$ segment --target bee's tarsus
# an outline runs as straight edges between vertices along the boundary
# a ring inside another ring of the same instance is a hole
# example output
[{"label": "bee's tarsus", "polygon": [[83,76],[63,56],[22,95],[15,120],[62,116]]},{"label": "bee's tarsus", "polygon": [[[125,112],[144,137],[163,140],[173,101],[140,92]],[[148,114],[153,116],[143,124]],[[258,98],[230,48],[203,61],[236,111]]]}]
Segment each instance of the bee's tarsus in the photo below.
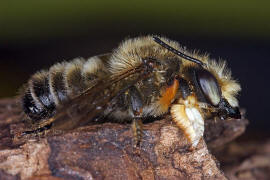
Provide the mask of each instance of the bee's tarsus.
[{"label": "bee's tarsus", "polygon": [[140,145],[141,140],[143,133],[143,124],[141,119],[134,118],[131,125],[132,130],[133,134],[134,146],[136,147]]},{"label": "bee's tarsus", "polygon": [[21,136],[22,135],[23,136],[31,134],[37,134],[42,132],[51,128],[52,124],[52,123],[49,124],[44,126],[36,129],[22,132]]}]

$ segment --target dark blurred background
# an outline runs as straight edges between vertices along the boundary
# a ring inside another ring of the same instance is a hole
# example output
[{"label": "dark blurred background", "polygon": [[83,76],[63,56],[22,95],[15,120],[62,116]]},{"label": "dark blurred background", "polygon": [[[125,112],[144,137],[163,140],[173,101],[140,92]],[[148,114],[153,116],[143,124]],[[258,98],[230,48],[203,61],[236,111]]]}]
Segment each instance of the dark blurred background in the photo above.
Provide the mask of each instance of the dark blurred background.
[{"label": "dark blurred background", "polygon": [[226,59],[233,72],[233,76],[240,81],[243,90],[240,97],[240,105],[247,110],[247,116],[250,121],[247,136],[253,138],[269,137],[270,123],[268,115],[269,110],[270,90],[268,76],[269,69],[270,29],[270,2],[256,1],[251,2],[242,0],[238,1],[227,0],[222,3],[218,1],[188,1],[182,2],[157,0],[152,2],[139,0],[131,2],[118,0],[108,1],[78,1],[61,0],[57,1],[0,1],[0,98],[15,96],[19,87],[37,70],[48,68],[56,62],[72,59],[76,57],[87,57],[103,53],[109,52],[114,48],[125,38],[148,34],[160,34],[178,41],[189,49],[198,49],[202,52],[209,52],[212,58],[221,59]]}]

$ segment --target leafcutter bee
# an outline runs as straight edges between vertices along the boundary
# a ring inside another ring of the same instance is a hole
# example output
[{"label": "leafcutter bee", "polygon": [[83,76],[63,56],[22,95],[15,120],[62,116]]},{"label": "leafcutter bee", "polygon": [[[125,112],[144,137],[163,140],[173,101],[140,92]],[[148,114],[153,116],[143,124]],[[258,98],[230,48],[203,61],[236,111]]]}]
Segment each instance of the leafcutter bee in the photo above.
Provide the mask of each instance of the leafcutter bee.
[{"label": "leafcutter bee", "polygon": [[217,117],[224,119],[231,117],[236,118],[241,118],[236,97],[240,89],[240,85],[232,79],[231,74],[224,61],[220,62],[210,59],[208,55],[201,55],[195,52],[188,51],[176,42],[163,37],[144,36],[125,40],[111,53],[92,57],[88,59],[78,58],[72,61],[55,64],[49,70],[38,72],[31,77],[24,89],[21,100],[23,110],[30,120],[33,129],[24,133],[28,134],[50,128],[62,130],[70,130],[88,124],[102,122],[104,118],[112,119],[117,122],[130,122],[136,143],[140,142],[142,128],[144,120],[150,117],[155,119],[169,112],[177,126],[182,130],[193,147],[197,145],[204,132],[204,119]]}]

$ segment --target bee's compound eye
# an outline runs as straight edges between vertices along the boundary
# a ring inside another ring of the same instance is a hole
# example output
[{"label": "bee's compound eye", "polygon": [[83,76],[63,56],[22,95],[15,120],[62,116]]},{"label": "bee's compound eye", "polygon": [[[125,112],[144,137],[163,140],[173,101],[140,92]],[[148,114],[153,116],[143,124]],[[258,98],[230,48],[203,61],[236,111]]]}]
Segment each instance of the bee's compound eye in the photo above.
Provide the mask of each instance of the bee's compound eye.
[{"label": "bee's compound eye", "polygon": [[216,106],[218,105],[221,99],[221,92],[220,88],[216,79],[209,71],[202,69],[196,71],[196,75],[197,81],[207,101],[213,105]]}]

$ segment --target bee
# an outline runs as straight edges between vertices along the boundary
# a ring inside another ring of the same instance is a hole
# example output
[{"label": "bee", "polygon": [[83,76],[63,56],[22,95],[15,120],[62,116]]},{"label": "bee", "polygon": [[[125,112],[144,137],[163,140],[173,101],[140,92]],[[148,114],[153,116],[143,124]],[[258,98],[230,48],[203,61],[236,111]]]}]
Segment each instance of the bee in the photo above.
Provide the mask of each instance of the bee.
[{"label": "bee", "polygon": [[196,147],[204,132],[204,120],[210,118],[241,118],[236,97],[241,88],[237,81],[233,79],[225,61],[218,62],[212,59],[207,55],[201,55],[195,52],[188,51],[177,42],[163,37],[150,35],[125,40],[111,53],[92,57],[87,59],[78,58],[70,62],[64,62],[53,65],[49,70],[38,72],[32,76],[25,87],[21,97],[21,102],[23,110],[27,116],[32,127],[30,131],[24,131],[25,134],[36,133],[47,129],[70,130],[90,123],[100,123],[108,117],[119,123],[131,123],[135,144],[139,143],[142,136],[143,123],[148,118],[157,118],[169,112],[173,121],[184,133],[192,147]]}]

